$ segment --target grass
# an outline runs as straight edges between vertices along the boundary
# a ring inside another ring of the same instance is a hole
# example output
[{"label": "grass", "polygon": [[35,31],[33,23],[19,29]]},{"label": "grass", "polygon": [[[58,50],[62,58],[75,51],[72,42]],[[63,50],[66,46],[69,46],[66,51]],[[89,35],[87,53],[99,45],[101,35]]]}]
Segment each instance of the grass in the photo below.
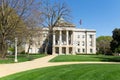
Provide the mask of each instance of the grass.
[{"label": "grass", "polygon": [[73,65],[69,65],[59,66],[49,67],[37,69],[32,70],[19,73],[11,75],[1,78],[0,79],[1,80],[120,80],[120,64],[75,64]]},{"label": "grass", "polygon": [[[21,62],[30,61],[34,59],[35,59],[46,56],[45,54],[30,54],[29,56],[25,54],[19,54],[18,57],[18,62]],[[14,55],[9,55],[9,57],[8,55],[6,59],[0,59],[0,64],[9,63],[14,63]]]},{"label": "grass", "polygon": [[85,61],[95,61],[102,62],[100,61],[105,62],[120,62],[120,56],[112,56],[98,55],[60,55],[56,57],[49,61],[52,62],[65,62],[78,61],[84,62]]}]

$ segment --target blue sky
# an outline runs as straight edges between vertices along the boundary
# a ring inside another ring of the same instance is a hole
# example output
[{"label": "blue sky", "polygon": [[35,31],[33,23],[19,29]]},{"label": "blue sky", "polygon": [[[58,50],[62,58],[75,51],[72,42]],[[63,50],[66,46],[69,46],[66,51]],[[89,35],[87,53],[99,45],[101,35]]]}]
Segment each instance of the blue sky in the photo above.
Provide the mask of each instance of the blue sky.
[{"label": "blue sky", "polygon": [[[69,6],[72,12],[71,13],[72,17],[72,21],[76,26],[76,27],[80,28],[95,29],[97,32],[97,37],[100,36],[107,36],[107,35],[111,36],[112,34],[113,29],[118,28],[120,28],[120,0],[60,0],[58,1],[64,2]],[[80,19],[82,19],[82,25],[79,24]]]}]

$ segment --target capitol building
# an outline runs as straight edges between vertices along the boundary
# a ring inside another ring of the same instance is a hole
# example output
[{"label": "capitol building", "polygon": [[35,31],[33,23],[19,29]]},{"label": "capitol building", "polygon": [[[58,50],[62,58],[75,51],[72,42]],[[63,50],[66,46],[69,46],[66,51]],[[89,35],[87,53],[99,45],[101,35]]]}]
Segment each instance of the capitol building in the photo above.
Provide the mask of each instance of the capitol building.
[{"label": "capitol building", "polygon": [[[72,55],[77,54],[96,54],[96,30],[88,29],[84,29],[76,28],[76,26],[74,24],[67,22],[62,19],[61,19],[56,27],[53,28],[52,41],[52,45],[51,43],[52,49],[51,47],[52,51],[51,54],[61,54],[59,55],[67,54],[65,55],[74,54]],[[34,43],[32,44],[31,45],[29,49],[29,53],[44,53],[45,49],[45,46],[44,48],[46,41],[46,40],[48,33],[49,29],[47,28],[43,28],[42,31],[38,31],[40,30],[37,31],[41,33],[41,36],[38,37],[34,37]],[[25,50],[27,53],[28,46],[28,42],[25,46]]]}]

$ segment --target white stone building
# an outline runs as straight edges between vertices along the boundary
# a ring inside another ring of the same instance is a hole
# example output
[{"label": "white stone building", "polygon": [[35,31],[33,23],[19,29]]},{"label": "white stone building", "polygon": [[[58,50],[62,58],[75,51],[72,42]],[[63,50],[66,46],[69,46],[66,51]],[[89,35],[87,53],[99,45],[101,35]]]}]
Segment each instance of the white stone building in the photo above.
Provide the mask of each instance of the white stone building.
[{"label": "white stone building", "polygon": [[[74,27],[76,26],[72,24],[64,21],[62,19],[59,24],[58,26],[57,24],[57,26],[53,28],[53,37],[52,42],[53,40],[52,49],[52,54],[62,54],[60,55],[65,54],[95,54],[96,52],[96,32],[95,30],[85,29],[79,29]],[[38,38],[36,42],[35,40],[35,42],[39,43],[35,45],[36,44],[32,44],[30,50],[29,48],[29,53],[36,53],[40,52],[38,53],[44,52],[43,44],[45,43],[45,40],[47,36],[48,32],[48,28],[43,28],[42,32],[41,33],[42,37]],[[26,52],[28,48],[28,44],[26,44],[25,50]],[[36,40],[36,37],[33,39]]]}]

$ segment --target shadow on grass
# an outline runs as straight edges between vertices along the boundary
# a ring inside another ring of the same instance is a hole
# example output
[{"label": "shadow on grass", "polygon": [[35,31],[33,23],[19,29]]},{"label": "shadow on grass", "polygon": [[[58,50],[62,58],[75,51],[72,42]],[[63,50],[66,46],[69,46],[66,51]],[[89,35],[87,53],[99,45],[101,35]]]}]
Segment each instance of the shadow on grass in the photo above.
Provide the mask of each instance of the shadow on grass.
[{"label": "shadow on grass", "polygon": [[96,57],[94,58],[99,58],[101,60],[99,61],[108,62],[120,62],[120,56],[105,56],[103,57]]}]

